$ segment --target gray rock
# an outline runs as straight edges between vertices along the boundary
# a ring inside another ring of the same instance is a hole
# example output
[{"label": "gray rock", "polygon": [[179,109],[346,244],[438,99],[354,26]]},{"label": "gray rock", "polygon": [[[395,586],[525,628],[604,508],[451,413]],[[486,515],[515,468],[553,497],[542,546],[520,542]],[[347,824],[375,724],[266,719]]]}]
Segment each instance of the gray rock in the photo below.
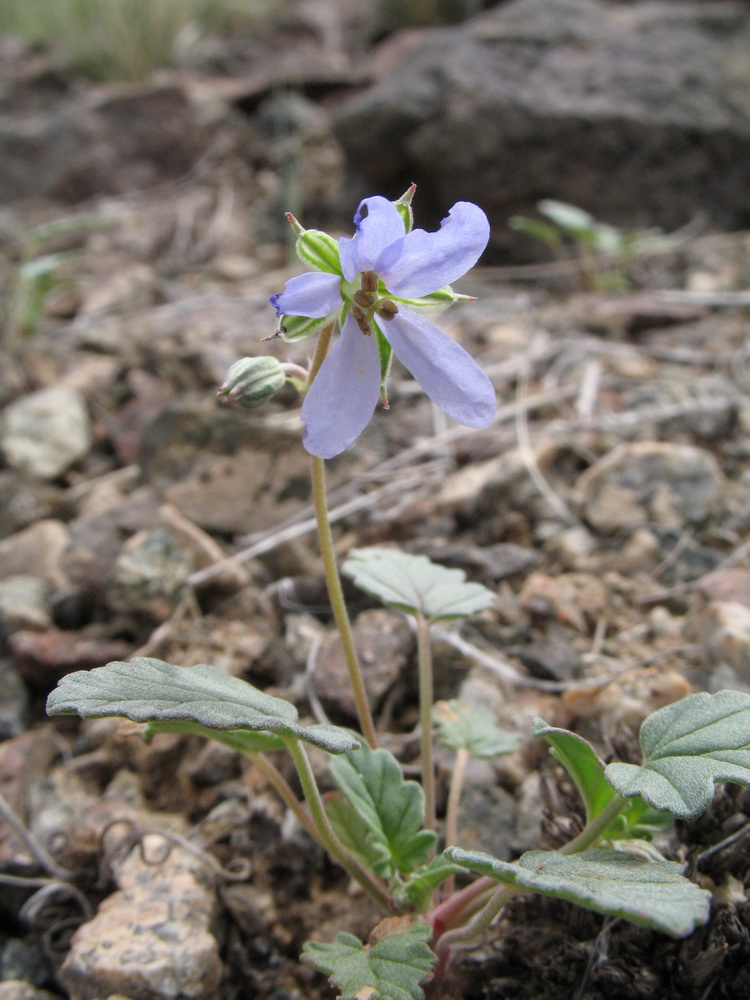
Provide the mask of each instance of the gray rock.
[{"label": "gray rock", "polygon": [[730,667],[738,681],[745,684],[750,683],[750,608],[738,602],[730,601],[713,601],[699,613],[689,625],[689,630],[695,637],[701,648],[704,660],[709,670],[714,670],[722,665]]},{"label": "gray rock", "polygon": [[61,589],[67,585],[68,579],[62,567],[62,560],[70,540],[68,529],[63,522],[53,519],[45,519],[0,541],[0,579],[20,575],[28,575],[36,577],[50,585],[54,589]]},{"label": "gray rock", "polygon": [[28,718],[29,696],[25,685],[20,675],[15,669],[11,661],[3,658],[0,662],[0,741],[12,739],[26,731]]},{"label": "gray rock", "polygon": [[0,1000],[59,1000],[57,995],[36,987],[31,984],[23,980],[11,979],[0,983]]},{"label": "gray rock", "polygon": [[17,938],[10,938],[3,947],[0,959],[0,979],[15,981],[21,980],[34,987],[42,986],[51,979],[52,971],[48,958],[40,942],[30,942]]},{"label": "gray rock", "polygon": [[0,622],[11,630],[20,629],[44,629],[52,626],[48,601],[48,587],[43,579],[33,576],[19,574],[0,580]]},{"label": "gray rock", "polygon": [[670,230],[689,221],[699,207],[718,227],[739,227],[745,218],[750,169],[750,81],[745,70],[750,59],[750,12],[740,3],[669,3],[608,4],[590,0],[512,0],[459,27],[427,33],[422,48],[382,81],[350,102],[338,115],[336,130],[353,170],[371,191],[400,194],[409,180],[420,184],[421,207],[434,204],[436,222],[457,199],[475,200],[489,213],[495,247],[524,253],[520,238],[509,233],[508,218],[519,212],[529,214],[540,197],[552,197],[583,207],[609,223],[631,227],[659,225]]},{"label": "gray rock", "polygon": [[87,454],[92,442],[90,421],[84,399],[74,390],[61,386],[38,391],[23,397],[6,407],[3,413],[3,424],[0,444],[9,465],[42,479],[51,480],[63,474],[68,468]]},{"label": "gray rock", "polygon": [[[218,941],[210,931],[217,904],[215,892],[208,882],[205,868],[195,856],[178,847],[173,847],[166,859],[159,864],[145,864],[136,848],[119,867],[116,873],[119,890],[104,900],[93,919],[80,927],[72,939],[70,951],[59,973],[73,1000],[93,1000],[113,994],[125,994],[133,1000],[214,1000],[222,972]],[[146,837],[146,850],[163,852],[163,842],[158,839],[150,846]]]},{"label": "gray rock", "polygon": [[678,529],[686,524],[697,524],[718,512],[725,491],[723,478],[716,460],[708,451],[688,445],[646,441],[618,446],[582,474],[574,489],[585,519],[594,529],[602,533],[616,532],[649,524]]},{"label": "gray rock", "polygon": [[189,170],[204,149],[205,135],[185,94],[178,87],[143,85],[100,88],[82,100],[76,95],[50,100],[48,109],[40,110],[38,105],[30,112],[0,116],[0,203],[38,196],[72,202],[85,200],[100,192],[116,192],[142,188],[163,179],[180,176]]},{"label": "gray rock", "polygon": [[114,584],[110,597],[111,605],[119,610],[131,610],[146,611],[158,620],[166,618],[177,600],[185,580],[195,564],[190,553],[176,546],[171,532],[166,527],[157,527],[136,534],[125,543],[115,565]]},{"label": "gray rock", "polygon": [[45,483],[14,470],[0,471],[0,538],[5,537],[41,519],[52,517],[60,507],[63,491],[53,484]]},{"label": "gray rock", "polygon": [[485,851],[502,860],[510,860],[513,855],[513,845],[517,820],[517,803],[511,794],[496,783],[492,763],[472,758],[467,767],[465,784],[461,797],[457,835],[457,842],[463,849]]},{"label": "gray rock", "polygon": [[[377,705],[398,679],[411,658],[414,647],[414,639],[403,615],[387,609],[375,609],[362,612],[354,622],[353,632],[367,691],[372,705]],[[340,640],[337,633],[328,633],[323,640],[315,666],[314,689],[324,706],[330,711],[356,718],[356,710]]]}]

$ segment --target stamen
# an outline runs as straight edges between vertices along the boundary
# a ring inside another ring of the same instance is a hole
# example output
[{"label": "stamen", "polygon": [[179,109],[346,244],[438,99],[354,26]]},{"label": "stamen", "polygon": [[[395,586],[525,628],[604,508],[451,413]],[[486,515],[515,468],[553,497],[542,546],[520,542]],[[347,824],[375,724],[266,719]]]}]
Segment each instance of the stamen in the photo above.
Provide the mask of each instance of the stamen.
[{"label": "stamen", "polygon": [[358,306],[353,306],[350,311],[358,326],[361,332],[366,335],[370,335],[372,331],[365,314]]},{"label": "stamen", "polygon": [[376,305],[376,311],[381,318],[388,321],[392,320],[398,313],[398,309],[395,303],[391,300],[387,299],[383,299]]},{"label": "stamen", "polygon": [[353,298],[356,303],[364,309],[369,309],[375,304],[375,294],[361,290],[359,290],[354,293]]},{"label": "stamen", "polygon": [[378,287],[378,277],[375,271],[364,271],[361,275],[361,288],[363,292],[369,293],[376,292]]}]

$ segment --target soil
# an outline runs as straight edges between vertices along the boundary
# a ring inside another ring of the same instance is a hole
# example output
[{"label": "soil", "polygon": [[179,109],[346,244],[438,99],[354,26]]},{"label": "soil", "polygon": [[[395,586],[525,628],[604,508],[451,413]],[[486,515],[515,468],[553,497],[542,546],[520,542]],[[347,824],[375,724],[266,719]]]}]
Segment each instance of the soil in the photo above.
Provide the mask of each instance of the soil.
[{"label": "soil", "polygon": [[[101,195],[73,208],[33,199],[3,208],[5,292],[16,294],[29,231],[43,223],[78,219],[45,244],[45,253],[75,250],[32,327],[21,331],[9,309],[0,378],[0,398],[5,406],[41,389],[64,384],[83,395],[91,418],[91,446],[61,474],[45,481],[8,464],[0,473],[11,492],[2,534],[8,560],[22,534],[51,519],[68,527],[67,545],[47,571],[48,621],[4,620],[2,641],[9,686],[1,695],[6,738],[0,746],[0,789],[76,892],[27,904],[48,872],[21,835],[0,824],[0,872],[19,881],[4,888],[0,909],[3,979],[13,979],[7,942],[23,942],[48,969],[33,982],[59,996],[69,996],[58,974],[75,931],[116,888],[116,853],[134,849],[153,828],[178,832],[214,861],[215,932],[224,969],[216,997],[285,1000],[333,996],[326,980],[298,960],[303,941],[345,930],[366,939],[378,917],[336,868],[291,824],[259,771],[236,754],[191,737],[161,735],[147,746],[130,724],[45,719],[43,698],[66,672],[140,653],[187,665],[208,661],[296,703],[302,716],[353,725],[348,699],[329,677],[341,674],[314,537],[296,395],[286,390],[258,414],[228,414],[212,401],[224,370],[240,355],[266,351],[304,363],[310,344],[261,344],[274,328],[268,297],[297,271],[277,222],[283,192],[268,159],[252,168],[238,150],[234,117],[217,128],[211,148],[186,176],[138,191]],[[394,368],[389,411],[380,409],[356,447],[329,466],[338,555],[357,546],[394,543],[463,570],[498,593],[496,607],[459,631],[464,644],[436,639],[436,681],[440,696],[488,699],[502,724],[522,735],[522,749],[482,771],[471,790],[483,820],[467,820],[480,846],[513,853],[561,843],[578,829],[581,809],[561,770],[527,734],[531,715],[582,733],[608,758],[637,759],[637,727],[648,713],[693,691],[750,685],[750,639],[717,626],[717,604],[750,605],[748,301],[750,234],[689,231],[664,237],[630,263],[622,291],[585,287],[577,263],[475,269],[460,288],[478,299],[445,312],[439,322],[482,362],[498,391],[499,417],[487,432],[447,426],[403,370]],[[664,848],[716,896],[709,923],[682,942],[550,900],[519,897],[480,943],[457,955],[449,976],[430,996],[527,1000],[713,1000],[750,998],[749,791],[726,785],[703,817],[677,826]],[[416,774],[414,651],[410,636],[372,638],[362,656],[385,666],[374,700],[384,743]],[[168,532],[168,553],[189,553],[190,569],[164,581],[165,556],[143,590],[119,570],[154,529]],[[307,170],[323,178],[337,151],[325,140],[308,153]],[[374,605],[348,587],[354,619],[366,623]],[[500,847],[492,840],[505,808],[514,814]],[[443,805],[452,758],[439,760]],[[614,482],[620,491],[613,505],[601,498]],[[611,262],[601,259],[601,285],[611,277]],[[395,615],[382,628],[402,628]]]}]

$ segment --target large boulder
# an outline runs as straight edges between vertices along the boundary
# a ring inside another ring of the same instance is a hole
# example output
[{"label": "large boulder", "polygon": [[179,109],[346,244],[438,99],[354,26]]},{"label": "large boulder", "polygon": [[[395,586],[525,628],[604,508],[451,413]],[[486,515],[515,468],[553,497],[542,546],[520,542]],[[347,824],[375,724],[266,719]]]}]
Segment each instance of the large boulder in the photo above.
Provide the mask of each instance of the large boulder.
[{"label": "large boulder", "polygon": [[389,75],[341,108],[335,127],[361,188],[396,195],[413,180],[420,184],[420,209],[432,203],[436,222],[457,199],[480,202],[491,217],[495,250],[519,249],[518,236],[507,229],[512,214],[531,212],[539,199],[551,197],[583,207],[605,221],[624,227],[658,226],[673,230],[703,212],[718,228],[750,226],[750,10],[736,3],[656,2],[622,5],[592,0],[513,0],[458,27],[426,31],[421,45]]}]

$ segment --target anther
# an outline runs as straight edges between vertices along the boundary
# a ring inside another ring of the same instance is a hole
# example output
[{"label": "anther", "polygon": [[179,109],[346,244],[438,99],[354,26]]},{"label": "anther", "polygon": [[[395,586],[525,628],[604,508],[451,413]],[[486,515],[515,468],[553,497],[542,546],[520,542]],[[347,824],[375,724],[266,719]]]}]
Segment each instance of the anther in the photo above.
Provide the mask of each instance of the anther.
[{"label": "anther", "polygon": [[361,280],[360,285],[363,292],[368,293],[376,292],[378,287],[378,277],[375,271],[364,271],[361,275]]},{"label": "anther", "polygon": [[358,306],[354,306],[350,311],[358,326],[361,332],[366,335],[370,335],[372,331],[370,327],[365,314]]},{"label": "anther", "polygon": [[353,298],[356,303],[364,309],[369,309],[375,304],[375,294],[363,290],[359,290],[354,293]]},{"label": "anther", "polygon": [[376,305],[376,311],[381,318],[388,321],[392,320],[398,313],[398,309],[395,303],[391,300],[387,299],[383,299]]}]

